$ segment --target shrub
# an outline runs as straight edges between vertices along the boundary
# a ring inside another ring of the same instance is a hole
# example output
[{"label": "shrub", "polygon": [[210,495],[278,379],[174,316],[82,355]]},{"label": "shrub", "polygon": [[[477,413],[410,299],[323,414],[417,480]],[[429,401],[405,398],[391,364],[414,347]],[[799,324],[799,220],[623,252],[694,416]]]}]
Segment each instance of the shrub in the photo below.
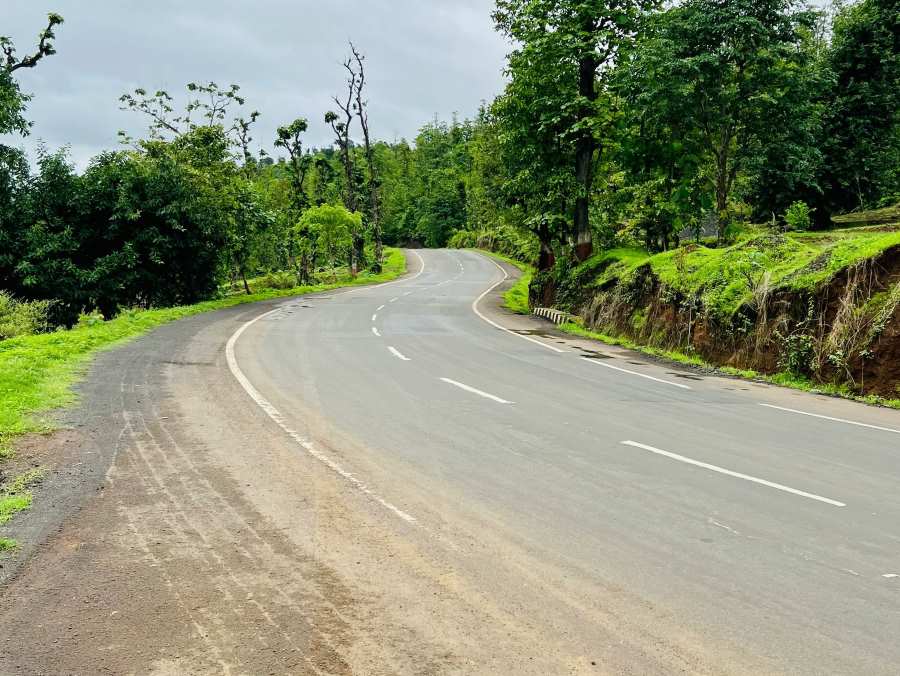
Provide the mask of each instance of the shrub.
[{"label": "shrub", "polygon": [[812,211],[806,203],[802,201],[797,201],[789,206],[784,216],[785,222],[789,230],[798,231],[804,231],[809,230],[812,224],[811,217]]},{"label": "shrub", "polygon": [[454,249],[475,248],[477,244],[477,235],[474,231],[458,230],[450,238],[448,242],[448,247]]},{"label": "shrub", "polygon": [[102,314],[99,311],[95,310],[88,313],[83,312],[79,314],[76,326],[81,328],[86,327],[90,327],[102,324],[105,320]]},{"label": "shrub", "polygon": [[263,289],[267,289],[286,290],[291,289],[297,286],[297,277],[295,273],[288,271],[280,271],[276,272],[270,272],[256,280],[253,285]]},{"label": "shrub", "polygon": [[0,340],[26,335],[30,335],[46,331],[49,326],[48,316],[53,301],[19,301],[6,292],[0,291]]}]

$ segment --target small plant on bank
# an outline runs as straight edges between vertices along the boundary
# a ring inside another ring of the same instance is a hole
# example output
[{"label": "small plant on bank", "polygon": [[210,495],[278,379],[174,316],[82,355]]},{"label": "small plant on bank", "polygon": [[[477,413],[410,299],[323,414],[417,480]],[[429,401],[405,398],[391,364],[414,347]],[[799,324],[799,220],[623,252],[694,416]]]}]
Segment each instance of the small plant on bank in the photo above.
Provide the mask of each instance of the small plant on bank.
[{"label": "small plant on bank", "polygon": [[788,230],[795,231],[806,231],[810,229],[812,225],[811,217],[812,211],[808,205],[802,201],[797,201],[789,206],[784,216],[784,219]]}]

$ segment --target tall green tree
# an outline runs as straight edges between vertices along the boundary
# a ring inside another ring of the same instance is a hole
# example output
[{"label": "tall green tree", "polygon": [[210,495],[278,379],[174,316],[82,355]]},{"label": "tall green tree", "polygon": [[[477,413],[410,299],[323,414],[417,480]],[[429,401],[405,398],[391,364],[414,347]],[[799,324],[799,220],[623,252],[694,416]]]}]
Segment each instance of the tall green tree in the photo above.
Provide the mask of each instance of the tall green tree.
[{"label": "tall green tree", "polygon": [[638,105],[648,126],[675,131],[682,152],[702,158],[709,169],[721,239],[728,221],[729,200],[738,177],[753,155],[771,147],[780,124],[796,129],[792,121],[808,114],[805,109],[810,97],[803,64],[807,54],[802,47],[804,31],[812,30],[814,16],[791,0],[690,0],[652,17],[633,54],[634,87],[639,91]]},{"label": "tall green tree", "polygon": [[875,206],[882,200],[900,201],[900,0],[863,0],[843,8],[836,16],[831,44],[825,57],[835,80],[831,96],[827,97],[828,113],[821,140],[826,154],[826,209],[839,211]]},{"label": "tall green tree", "polygon": [[522,76],[538,86],[539,95],[559,100],[560,105],[552,122],[559,127],[559,143],[569,145],[573,155],[573,168],[577,191],[574,196],[573,230],[574,252],[577,260],[584,260],[592,254],[593,242],[590,220],[590,200],[597,153],[600,149],[603,116],[596,106],[604,79],[622,47],[631,41],[643,15],[658,4],[655,0],[498,0],[494,16],[498,29],[519,45],[509,56],[508,70],[513,83]]}]

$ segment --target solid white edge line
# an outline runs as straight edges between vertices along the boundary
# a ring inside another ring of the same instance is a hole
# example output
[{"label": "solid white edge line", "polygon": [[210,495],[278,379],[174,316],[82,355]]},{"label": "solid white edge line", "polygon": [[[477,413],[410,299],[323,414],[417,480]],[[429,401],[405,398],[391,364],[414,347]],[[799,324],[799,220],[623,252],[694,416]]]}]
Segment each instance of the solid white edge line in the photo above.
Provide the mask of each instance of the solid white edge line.
[{"label": "solid white edge line", "polygon": [[864,423],[823,415],[811,413],[764,403],[758,405],[768,408],[831,421],[892,433],[900,434],[900,430]]},{"label": "solid white edge line", "polygon": [[487,317],[478,309],[478,305],[485,297],[509,278],[508,273],[491,258],[480,254],[476,254],[488,260],[496,266],[503,273],[503,278],[494,284],[481,294],[472,304],[472,309],[478,317],[492,326],[511,335],[535,344],[557,353],[565,353],[569,351],[552,346],[530,337],[519,334],[498,324]]},{"label": "solid white edge line", "polygon": [[684,456],[666,451],[647,445],[632,441],[622,441],[623,445],[637,448],[688,464],[747,481],[838,507],[846,507],[845,503],[769,481],[741,473],[732,471],[718,466],[688,458]]},{"label": "solid white edge line", "polygon": [[279,308],[261,315],[241,326],[230,338],[225,349],[227,363],[231,372],[248,395],[268,416],[275,423],[312,457],[319,461],[351,484],[358,490],[406,522],[412,524],[417,524],[416,518],[382,498],[365,484],[325,454],[318,450],[313,443],[291,428],[283,416],[253,385],[240,368],[235,356],[235,346],[238,340],[249,327],[264,318],[280,310]]},{"label": "solid white edge line", "polygon": [[502,404],[512,404],[515,403],[485,392],[451,379],[447,378],[440,378],[440,380],[471,393],[475,394]]},{"label": "solid white edge line", "polygon": [[388,349],[394,356],[403,361],[411,361],[411,359],[405,356],[392,346],[388,346]]},{"label": "solid white edge line", "polygon": [[645,374],[615,366],[589,358],[582,357],[583,360],[594,364],[600,366],[625,373],[683,389],[692,390],[690,386],[669,381]]},{"label": "solid white edge line", "polygon": [[372,333],[377,337],[381,337],[381,335],[376,327],[372,327]]}]

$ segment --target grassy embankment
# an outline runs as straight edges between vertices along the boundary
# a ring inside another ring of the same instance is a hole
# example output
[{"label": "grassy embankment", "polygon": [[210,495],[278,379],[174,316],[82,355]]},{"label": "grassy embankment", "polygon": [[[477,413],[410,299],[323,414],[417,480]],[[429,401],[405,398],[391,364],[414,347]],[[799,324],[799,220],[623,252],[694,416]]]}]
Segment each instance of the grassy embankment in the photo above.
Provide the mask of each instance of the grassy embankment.
[{"label": "grassy embankment", "polygon": [[[802,232],[776,236],[764,229],[747,232],[733,245],[720,248],[690,245],[654,256],[644,250],[626,248],[601,251],[573,270],[572,275],[591,292],[626,282],[640,270],[649,270],[663,285],[685,297],[699,298],[705,311],[726,319],[732,317],[744,305],[752,302],[761,285],[769,292],[813,292],[841,272],[860,262],[876,257],[888,249],[900,245],[900,231],[874,227],[858,227],[824,232]],[[729,375],[845,397],[900,408],[900,400],[857,396],[844,386],[814,382],[807,378],[786,372],[766,375],[751,370],[713,364],[692,352],[646,344],[623,334],[593,330],[578,323],[568,323],[560,327],[564,332],[635,350],[659,358]],[[528,314],[528,289],[534,269],[513,259],[489,252],[484,253],[518,266],[525,273],[505,295],[505,306],[515,313]],[[867,304],[867,311],[873,312],[895,299],[886,291],[873,296]],[[639,308],[633,318],[637,323],[645,318]]]},{"label": "grassy embankment", "polygon": [[[690,245],[654,256],[640,249],[618,249],[600,252],[573,270],[572,275],[594,293],[620,285],[627,287],[636,275],[649,271],[664,288],[685,298],[698,298],[702,311],[728,322],[743,307],[754,303],[761,291],[768,295],[780,293],[814,294],[839,274],[900,244],[900,231],[874,227],[818,232],[789,233],[781,237],[765,231],[748,232],[733,245],[720,248]],[[628,336],[592,330],[576,323],[560,327],[570,333],[619,345],[682,363],[795,388],[860,399],[868,402],[900,408],[900,400],[857,396],[844,385],[815,382],[806,377],[786,372],[764,375],[748,370],[712,365],[696,354],[639,343]],[[859,311],[875,317],[880,311],[887,316],[896,308],[898,289],[873,294]],[[647,316],[643,309],[637,307],[631,317],[636,333],[640,333]]]},{"label": "grassy embankment", "polygon": [[[0,463],[13,455],[12,441],[22,434],[51,431],[53,423],[43,413],[72,404],[76,399],[71,387],[84,372],[89,360],[100,350],[110,348],[141,335],[163,324],[201,313],[268,299],[325,291],[335,288],[379,283],[395,279],[406,271],[405,257],[400,250],[388,248],[383,272],[377,275],[364,273],[355,278],[345,275],[313,286],[260,290],[252,295],[234,295],[189,306],[141,311],[127,311],[112,320],[92,322],[67,330],[0,341]],[[30,471],[0,484],[0,526],[9,521],[14,514],[30,507],[32,498],[30,489],[41,477],[41,471]],[[14,547],[12,540],[0,538],[0,551]]]}]

